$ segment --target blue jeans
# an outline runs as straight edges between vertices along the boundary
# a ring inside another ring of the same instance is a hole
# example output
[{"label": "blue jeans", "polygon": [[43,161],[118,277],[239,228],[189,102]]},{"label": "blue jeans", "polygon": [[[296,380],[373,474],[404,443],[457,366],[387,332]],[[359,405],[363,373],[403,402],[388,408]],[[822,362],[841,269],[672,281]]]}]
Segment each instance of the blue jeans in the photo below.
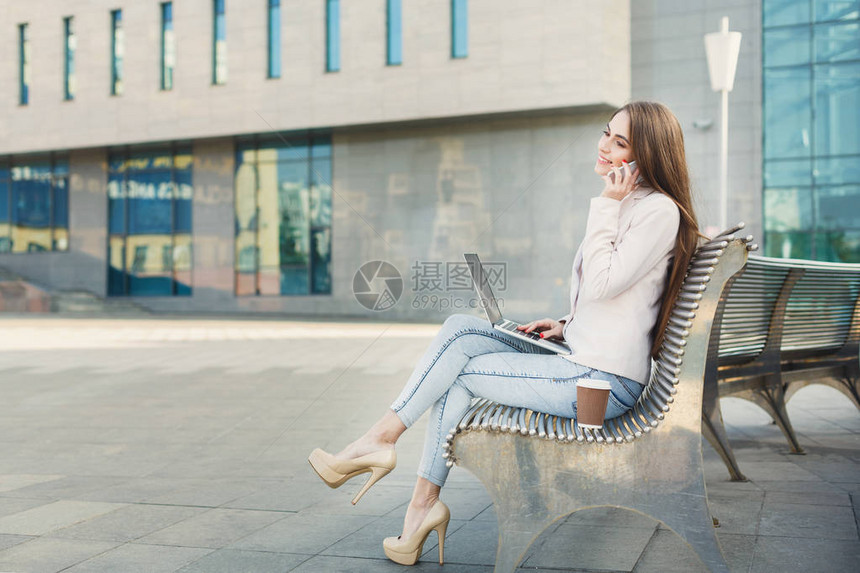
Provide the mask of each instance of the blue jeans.
[{"label": "blue jeans", "polygon": [[576,410],[576,380],[584,378],[606,380],[612,385],[605,418],[614,418],[634,405],[644,387],[633,380],[574,363],[552,352],[497,330],[485,319],[463,314],[455,314],[447,318],[391,408],[406,427],[410,427],[429,408],[430,414],[422,459],[417,474],[440,486],[444,484],[449,472],[442,455],[445,437],[467,411],[473,397],[487,398],[505,405],[523,407],[553,415],[574,418]]}]

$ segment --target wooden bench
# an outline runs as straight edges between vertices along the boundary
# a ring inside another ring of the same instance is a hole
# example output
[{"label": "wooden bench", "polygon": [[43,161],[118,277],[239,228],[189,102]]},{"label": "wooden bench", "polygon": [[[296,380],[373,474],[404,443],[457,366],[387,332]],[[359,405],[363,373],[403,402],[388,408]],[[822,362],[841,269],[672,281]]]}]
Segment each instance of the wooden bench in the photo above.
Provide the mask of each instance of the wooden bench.
[{"label": "wooden bench", "polygon": [[786,412],[786,401],[799,389],[810,384],[827,384],[844,393],[860,408],[860,356],[860,265],[778,259],[750,256],[745,269],[728,282],[712,331],[718,350],[717,360],[708,360],[703,401],[703,433],[722,458],[733,480],[745,480],[730,447],[722,420],[718,398],[729,396],[744,398],[762,407],[774,420],[786,437],[793,453],[804,453]]},{"label": "wooden bench", "polygon": [[447,438],[444,454],[449,465],[456,463],[469,470],[483,483],[493,501],[500,526],[495,572],[513,572],[530,545],[550,524],[578,510],[600,506],[621,507],[640,512],[660,521],[682,537],[712,571],[728,572],[714,529],[707,501],[702,456],[702,395],[708,359],[716,354],[712,332],[724,286],[745,266],[753,238],[734,239],[742,224],[701,246],[690,264],[685,282],[674,304],[664,343],[652,369],[650,381],[632,410],[606,422],[600,431],[581,430],[573,420],[482,400],[476,401]]}]

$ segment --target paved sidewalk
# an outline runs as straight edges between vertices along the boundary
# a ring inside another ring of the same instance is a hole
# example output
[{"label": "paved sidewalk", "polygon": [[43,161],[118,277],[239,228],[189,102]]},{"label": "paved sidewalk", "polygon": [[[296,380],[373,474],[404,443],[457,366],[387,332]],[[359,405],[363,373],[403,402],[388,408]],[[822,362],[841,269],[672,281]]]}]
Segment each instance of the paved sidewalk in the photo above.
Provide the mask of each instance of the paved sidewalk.
[{"label": "paved sidewalk", "polygon": [[[354,508],[349,502],[362,480],[331,491],[312,472],[305,459],[314,446],[337,450],[385,411],[439,326],[215,320],[133,320],[38,318],[2,318],[0,330],[0,572],[336,572],[405,571],[382,555],[381,538],[399,532],[422,445],[424,419],[398,444],[398,469],[379,483]],[[860,498],[860,414],[844,396],[829,388],[817,386],[801,390],[788,407],[807,456],[790,455],[780,432],[759,408],[734,398],[722,401],[725,420],[740,463],[751,482],[732,484],[716,454],[705,444],[708,488],[713,514],[720,520],[719,537],[733,572],[856,572],[860,558],[857,503]],[[580,511],[539,538],[522,567],[528,571],[693,572],[706,570],[680,538],[650,519],[621,509]],[[454,513],[445,546],[446,565],[438,566],[435,537],[431,536],[420,564],[409,571],[492,572],[497,532],[492,507],[481,485],[465,471],[455,467],[442,496]]]}]

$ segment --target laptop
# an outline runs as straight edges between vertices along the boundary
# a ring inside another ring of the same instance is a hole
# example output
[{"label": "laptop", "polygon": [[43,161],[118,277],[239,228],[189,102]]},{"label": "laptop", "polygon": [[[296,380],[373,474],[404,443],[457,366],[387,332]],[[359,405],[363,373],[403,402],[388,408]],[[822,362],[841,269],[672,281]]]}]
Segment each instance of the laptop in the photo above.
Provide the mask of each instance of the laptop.
[{"label": "laptop", "polygon": [[536,331],[528,333],[516,329],[521,324],[503,318],[497,304],[480,261],[476,253],[465,253],[464,257],[468,265],[477,294],[481,301],[481,305],[494,329],[499,330],[527,342],[560,354],[571,354],[571,348],[563,341],[542,338]]}]

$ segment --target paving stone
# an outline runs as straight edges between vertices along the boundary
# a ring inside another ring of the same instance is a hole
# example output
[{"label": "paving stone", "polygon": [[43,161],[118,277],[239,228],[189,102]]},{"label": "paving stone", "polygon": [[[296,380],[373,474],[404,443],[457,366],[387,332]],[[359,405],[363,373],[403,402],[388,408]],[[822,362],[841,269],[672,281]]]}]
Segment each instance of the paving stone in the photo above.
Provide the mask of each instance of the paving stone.
[{"label": "paving stone", "polygon": [[165,545],[177,545],[189,547],[200,547],[219,548],[283,519],[289,515],[282,512],[223,509],[212,509],[138,539],[138,543]]},{"label": "paving stone", "polygon": [[807,539],[795,537],[759,537],[756,542],[754,559],[749,573],[795,572],[800,573],[821,573],[852,572],[857,570],[857,565],[860,561],[860,540],[845,541],[826,539]]},{"label": "paving stone", "polygon": [[0,518],[9,515],[15,514],[30,509],[45,505],[52,502],[45,499],[8,498],[4,498],[0,497]]},{"label": "paving stone", "polygon": [[[679,535],[667,530],[659,530],[647,546],[633,569],[633,573],[709,573],[709,569],[702,562],[694,550]],[[747,572],[750,566],[755,538],[741,535],[730,535],[719,533],[718,537],[724,557],[732,572]]]},{"label": "paving stone", "polygon": [[0,552],[0,571],[35,573],[55,573],[92,557],[110,550],[118,545],[118,543],[98,541],[85,541],[45,538],[43,537],[15,545]]},{"label": "paving stone", "polygon": [[32,536],[10,535],[0,534],[0,551],[11,547],[34,539],[34,537]]},{"label": "paving stone", "polygon": [[[291,573],[299,573],[345,572],[356,573],[394,573],[403,571],[403,566],[386,559],[367,559],[329,556],[316,556],[303,563]],[[472,564],[460,564],[446,561],[444,565],[440,566],[437,561],[429,561],[423,555],[417,564],[409,569],[410,573],[431,571],[441,573],[491,573],[494,568],[490,566],[479,566]]]},{"label": "paving stone", "polygon": [[583,526],[590,525],[606,527],[628,527],[652,530],[659,522],[638,512],[621,508],[604,506],[577,511],[565,519],[564,523],[571,525],[579,525]]},{"label": "paving stone", "polygon": [[41,535],[115,510],[123,506],[119,504],[62,500],[0,518],[0,533],[30,535]]},{"label": "paving stone", "polygon": [[720,532],[736,534],[755,535],[762,513],[763,497],[758,499],[726,498],[716,496],[709,496],[709,506],[712,517],[716,518],[720,524]]},{"label": "paving stone", "polygon": [[851,507],[825,506],[818,506],[802,504],[773,503],[766,501],[763,507],[759,534],[763,536],[777,536],[841,540],[858,540],[858,535],[854,513]]},{"label": "paving stone", "polygon": [[247,536],[231,545],[230,549],[239,549],[293,553],[315,554],[353,533],[376,518],[365,516],[337,516],[333,519],[327,515],[292,514],[275,523]]},{"label": "paving stone", "polygon": [[101,516],[93,518],[84,522],[54,531],[48,534],[52,537],[59,537],[69,539],[82,539],[124,542],[131,541],[207,511],[205,508],[137,504],[126,506]]},{"label": "paving stone", "polygon": [[306,555],[238,550],[230,549],[219,549],[178,570],[177,573],[280,573],[292,570],[310,557]]},{"label": "paving stone", "polygon": [[54,481],[61,479],[66,476],[60,475],[16,475],[0,475],[0,495],[12,491],[13,491],[36,484]]},{"label": "paving stone", "polygon": [[115,573],[120,571],[124,573],[170,573],[212,552],[208,549],[181,547],[151,546],[131,543],[127,543],[82,562],[64,571],[63,573]]}]

